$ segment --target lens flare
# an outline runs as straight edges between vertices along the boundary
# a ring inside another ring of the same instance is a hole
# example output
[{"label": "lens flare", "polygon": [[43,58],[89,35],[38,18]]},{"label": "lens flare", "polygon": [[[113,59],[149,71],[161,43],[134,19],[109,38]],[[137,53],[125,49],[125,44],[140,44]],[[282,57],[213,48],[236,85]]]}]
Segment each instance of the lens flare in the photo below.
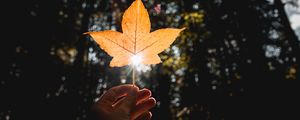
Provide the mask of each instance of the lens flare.
[{"label": "lens flare", "polygon": [[142,56],[138,55],[134,55],[131,59],[131,63],[135,66],[139,66],[137,65],[141,64],[142,60]]}]

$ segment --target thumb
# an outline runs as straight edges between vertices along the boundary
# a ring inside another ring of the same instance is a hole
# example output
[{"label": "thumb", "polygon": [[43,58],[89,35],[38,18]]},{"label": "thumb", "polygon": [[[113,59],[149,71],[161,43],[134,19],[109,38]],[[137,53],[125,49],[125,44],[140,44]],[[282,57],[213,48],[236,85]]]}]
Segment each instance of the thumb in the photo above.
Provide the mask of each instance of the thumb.
[{"label": "thumb", "polygon": [[133,88],[129,90],[127,95],[124,99],[120,104],[119,108],[123,110],[128,113],[132,113],[130,112],[135,108],[134,106],[136,105],[137,99],[138,88],[136,87],[131,87]]}]

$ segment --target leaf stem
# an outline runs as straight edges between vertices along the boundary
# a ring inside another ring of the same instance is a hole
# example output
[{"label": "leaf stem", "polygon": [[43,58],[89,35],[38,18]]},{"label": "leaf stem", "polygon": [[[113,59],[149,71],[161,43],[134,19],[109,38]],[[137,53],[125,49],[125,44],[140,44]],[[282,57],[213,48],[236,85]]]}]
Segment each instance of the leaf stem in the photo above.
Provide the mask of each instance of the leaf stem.
[{"label": "leaf stem", "polygon": [[135,77],[136,79],[135,70],[135,66],[133,65],[132,78],[132,84],[134,87],[135,83]]}]

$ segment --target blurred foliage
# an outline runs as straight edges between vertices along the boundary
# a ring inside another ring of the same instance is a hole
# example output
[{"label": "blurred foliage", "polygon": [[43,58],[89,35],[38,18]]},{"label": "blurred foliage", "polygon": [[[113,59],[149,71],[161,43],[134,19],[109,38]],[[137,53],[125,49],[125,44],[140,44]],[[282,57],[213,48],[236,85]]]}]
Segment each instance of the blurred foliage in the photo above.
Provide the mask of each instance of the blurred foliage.
[{"label": "blurred foliage", "polygon": [[[150,89],[157,100],[157,105],[152,111],[154,120],[211,120],[256,119],[266,117],[276,118],[283,115],[285,120],[296,116],[294,109],[298,109],[292,100],[297,100],[296,98],[299,93],[299,57],[300,47],[299,40],[291,27],[283,7],[290,2],[283,3],[279,0],[149,0],[143,0],[150,16],[151,24],[151,31],[166,27],[186,28],[171,47],[159,55],[164,63],[150,66],[139,66],[137,86]],[[6,17],[11,19],[6,23],[13,26],[7,28],[7,35],[12,37],[8,41],[6,71],[7,79],[0,79],[0,120],[5,120],[18,118],[25,119],[69,119],[83,120],[92,119],[90,112],[90,107],[99,97],[103,93],[112,86],[131,82],[130,67],[116,68],[111,68],[107,65],[111,59],[90,37],[81,34],[88,31],[115,30],[121,31],[121,19],[123,13],[133,0],[54,0],[42,1],[32,0],[18,3],[13,2],[8,5],[13,7],[18,13],[9,13],[13,17]],[[278,97],[290,100],[287,102],[279,101],[275,106],[268,101],[276,101]],[[271,110],[272,114],[264,113]],[[20,99],[20,95],[27,95]],[[297,2],[290,0],[291,4]],[[16,36],[16,31],[20,31]]]}]

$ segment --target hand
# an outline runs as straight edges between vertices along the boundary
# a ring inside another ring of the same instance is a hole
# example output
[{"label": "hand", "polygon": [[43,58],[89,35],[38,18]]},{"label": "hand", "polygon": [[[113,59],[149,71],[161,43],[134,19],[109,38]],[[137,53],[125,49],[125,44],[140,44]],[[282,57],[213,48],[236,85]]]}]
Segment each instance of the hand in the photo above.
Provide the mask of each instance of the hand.
[{"label": "hand", "polygon": [[152,116],[151,112],[148,110],[155,106],[156,102],[154,98],[149,96],[151,96],[151,91],[147,89],[145,89],[139,90],[139,88],[135,86],[131,85],[127,84],[129,85],[122,85],[114,87],[110,89],[100,97],[99,101],[98,101],[94,104],[93,109],[100,118],[104,120],[150,120]]}]

